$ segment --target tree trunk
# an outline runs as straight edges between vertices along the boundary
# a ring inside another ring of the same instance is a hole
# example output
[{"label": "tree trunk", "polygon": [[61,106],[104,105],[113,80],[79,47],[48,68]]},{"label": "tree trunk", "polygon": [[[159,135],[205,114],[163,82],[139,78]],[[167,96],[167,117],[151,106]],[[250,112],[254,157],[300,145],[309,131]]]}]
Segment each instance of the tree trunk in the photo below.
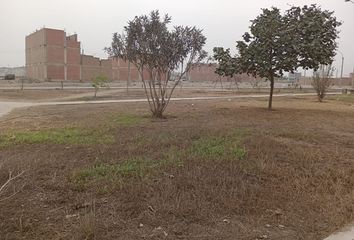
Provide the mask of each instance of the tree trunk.
[{"label": "tree trunk", "polygon": [[127,85],[126,87],[127,95],[129,95],[129,88],[131,80],[131,63],[132,62],[128,61],[128,72]]},{"label": "tree trunk", "polygon": [[271,87],[270,91],[269,102],[268,106],[268,110],[271,110],[272,108],[273,90],[274,92],[274,76],[271,76],[270,79],[270,87]]},{"label": "tree trunk", "polygon": [[155,109],[153,113],[153,117],[161,119],[164,118],[163,113],[164,112],[160,109]]}]

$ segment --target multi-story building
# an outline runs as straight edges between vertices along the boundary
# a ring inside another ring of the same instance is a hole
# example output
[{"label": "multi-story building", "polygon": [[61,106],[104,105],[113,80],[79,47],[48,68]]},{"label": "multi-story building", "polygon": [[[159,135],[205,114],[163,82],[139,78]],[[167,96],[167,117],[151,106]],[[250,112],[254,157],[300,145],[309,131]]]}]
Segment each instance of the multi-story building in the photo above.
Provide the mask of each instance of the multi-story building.
[{"label": "multi-story building", "polygon": [[137,70],[134,66],[120,59],[100,59],[93,56],[81,54],[81,45],[76,34],[67,36],[63,30],[44,28],[31,34],[26,37],[26,78],[44,81],[90,81],[99,75],[104,75],[111,80],[127,80],[129,75],[132,81],[139,80],[139,75]]}]

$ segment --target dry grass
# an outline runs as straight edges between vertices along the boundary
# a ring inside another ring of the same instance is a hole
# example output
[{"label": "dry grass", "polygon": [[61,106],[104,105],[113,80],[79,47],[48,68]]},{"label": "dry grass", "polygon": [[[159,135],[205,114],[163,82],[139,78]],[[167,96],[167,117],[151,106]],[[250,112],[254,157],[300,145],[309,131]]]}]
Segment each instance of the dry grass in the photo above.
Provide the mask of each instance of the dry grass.
[{"label": "dry grass", "polygon": [[79,222],[76,229],[75,230],[73,235],[73,239],[82,240],[91,240],[98,239],[96,227],[97,229],[97,221],[95,213],[95,211],[91,209],[88,212],[83,215],[79,217]]},{"label": "dry grass", "polygon": [[[266,111],[264,102],[251,100],[183,103],[172,103],[168,111],[169,117],[164,120],[154,120],[146,117],[146,105],[140,104],[40,107],[14,112],[0,121],[0,131],[3,137],[10,132],[47,131],[76,127],[97,131],[108,130],[114,141],[101,145],[92,144],[86,145],[52,141],[44,142],[16,142],[0,149],[0,161],[7,159],[3,168],[29,169],[25,179],[27,185],[10,201],[0,203],[0,235],[10,239],[227,239],[256,239],[266,235],[271,239],[322,239],[331,232],[354,220],[354,149],[353,108],[342,101],[328,100],[324,103],[309,99],[276,99],[274,111]],[[0,174],[0,183],[7,177],[3,170]],[[81,217],[65,218],[76,214]],[[104,136],[98,135],[96,140]]]},{"label": "dry grass", "polygon": [[[48,89],[44,90],[38,89],[27,89],[23,90],[17,89],[0,89],[0,100],[11,101],[57,101],[80,100],[88,101],[99,100],[131,99],[140,98],[145,98],[145,94],[141,85],[137,84],[134,88],[132,88],[127,92],[125,88],[116,89],[104,88],[100,89],[96,99],[94,96],[94,89]],[[206,88],[201,87],[198,89],[197,83],[195,89],[181,88],[177,88],[174,92],[173,97],[189,97],[222,96],[247,95],[250,94],[269,94],[269,89],[265,88],[260,89],[244,88],[237,89],[233,86],[227,85],[226,84],[222,90],[218,84],[216,89],[212,87]],[[281,89],[276,89],[274,93],[305,93],[314,92],[313,89],[302,89],[302,90],[291,88],[283,88]]]},{"label": "dry grass", "polygon": [[0,92],[0,98],[1,100],[10,101],[23,101],[28,100],[32,101],[39,100],[48,100],[57,98],[61,98],[68,97],[80,94],[89,94],[93,95],[93,90],[63,90],[59,89],[47,90],[35,90],[27,89],[23,90],[17,89],[1,89]]}]

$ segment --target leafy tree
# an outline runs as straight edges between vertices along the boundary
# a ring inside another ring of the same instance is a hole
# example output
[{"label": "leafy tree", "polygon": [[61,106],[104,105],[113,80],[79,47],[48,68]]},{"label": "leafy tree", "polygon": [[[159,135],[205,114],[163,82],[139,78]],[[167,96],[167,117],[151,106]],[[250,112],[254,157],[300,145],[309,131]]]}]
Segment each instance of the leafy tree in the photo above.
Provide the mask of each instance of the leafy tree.
[{"label": "leafy tree", "polygon": [[108,78],[106,76],[102,75],[97,75],[99,76],[96,76],[92,83],[92,88],[93,86],[95,91],[94,93],[94,97],[96,100],[98,90],[103,87],[106,87],[107,86]]},{"label": "leafy tree", "polygon": [[214,54],[213,58],[218,62],[218,66],[216,69],[215,73],[223,77],[232,77],[238,73],[242,73],[241,66],[239,62],[239,58],[233,58],[230,53],[230,49],[223,50],[225,49],[221,47],[217,47],[213,49],[214,53]]},{"label": "leafy tree", "polygon": [[162,118],[164,112],[170,101],[173,91],[180,82],[183,76],[187,74],[194,65],[206,57],[206,53],[203,49],[206,39],[201,30],[194,27],[188,27],[176,26],[171,30],[167,27],[171,22],[171,17],[167,15],[160,17],[159,11],[153,11],[148,15],[143,15],[135,18],[124,27],[124,34],[114,33],[111,47],[105,49],[110,56],[124,59],[135,64],[139,72],[150,108],[154,117]]},{"label": "leafy tree", "polygon": [[320,65],[331,65],[337,46],[336,40],[338,36],[338,32],[337,28],[342,24],[333,16],[333,12],[327,11],[323,11],[315,5],[301,7],[293,7],[288,10],[282,15],[279,9],[275,8],[267,9],[262,9],[262,13],[255,20],[251,21],[250,33],[246,32],[243,36],[243,40],[237,42],[237,47],[238,53],[234,58],[230,54],[229,49],[218,48],[214,48],[214,57],[219,63],[219,67],[216,72],[227,77],[237,73],[245,73],[270,80],[270,94],[268,108],[271,109],[275,78],[283,76],[283,72],[293,72],[300,68],[317,70]]},{"label": "leafy tree", "polygon": [[332,85],[331,77],[333,74],[333,70],[334,70],[332,66],[321,66],[318,71],[315,72],[311,83],[317,94],[317,95],[319,102],[322,102],[328,90]]}]

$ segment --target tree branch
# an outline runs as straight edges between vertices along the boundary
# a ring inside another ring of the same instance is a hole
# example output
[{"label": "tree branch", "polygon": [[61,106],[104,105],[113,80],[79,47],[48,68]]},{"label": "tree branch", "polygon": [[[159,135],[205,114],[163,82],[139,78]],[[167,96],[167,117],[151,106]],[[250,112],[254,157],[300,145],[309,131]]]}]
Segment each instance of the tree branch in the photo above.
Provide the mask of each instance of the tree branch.
[{"label": "tree branch", "polygon": [[14,176],[12,176],[12,172],[10,170],[9,172],[9,176],[7,181],[2,185],[1,184],[0,191],[0,195],[1,195],[4,189],[13,181],[21,176],[26,171],[23,171],[18,174]]}]

